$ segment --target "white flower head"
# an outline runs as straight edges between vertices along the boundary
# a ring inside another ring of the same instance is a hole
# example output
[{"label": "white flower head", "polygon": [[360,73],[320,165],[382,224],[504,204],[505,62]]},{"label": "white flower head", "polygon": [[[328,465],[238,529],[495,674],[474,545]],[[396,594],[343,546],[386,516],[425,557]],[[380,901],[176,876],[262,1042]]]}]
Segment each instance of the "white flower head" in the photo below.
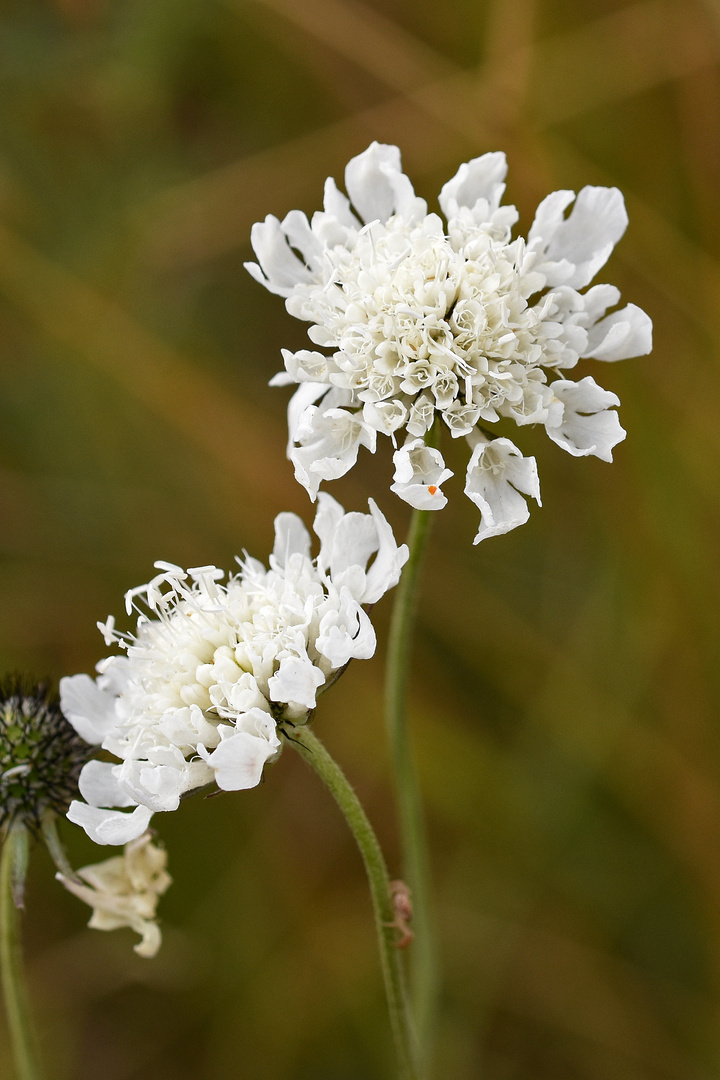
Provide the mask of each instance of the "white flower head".
[{"label": "white flower head", "polygon": [[[619,291],[609,284],[586,288],[607,260],[628,223],[622,194],[615,188],[592,187],[552,193],[539,206],[527,239],[511,237],[518,211],[501,203],[507,166],[503,153],[488,153],[465,164],[443,188],[439,199],[446,221],[430,213],[402,171],[398,148],[375,143],[348,163],[345,173],[346,196],[328,179],[323,210],[308,218],[294,210],[281,222],[272,216],[253,226],[252,242],[259,263],[247,264],[252,275],[268,289],[284,297],[289,313],[310,323],[309,337],[320,351],[283,352],[286,370],[274,382],[299,386],[289,407],[290,453],[299,480],[314,499],[322,482],[341,476],[354,466],[361,444],[374,453],[378,434],[389,435],[396,447],[404,432],[409,441],[396,453],[393,491],[413,506],[444,506],[445,498],[428,499],[429,487],[440,488],[434,479],[423,484],[419,449],[436,420],[442,420],[454,438],[468,437],[474,453],[476,436],[500,420],[544,425],[551,439],[573,455],[595,454],[606,461],[624,433],[611,406],[619,401],[586,378],[574,384],[564,376],[583,357],[611,362],[651,351],[651,321],[633,304],[618,310]],[[503,519],[508,528],[521,523],[516,513]],[[487,535],[506,530],[497,520]]]},{"label": "white flower head", "polygon": [[409,552],[396,544],[390,525],[371,499],[369,514],[347,513],[329,494],[320,493],[314,526],[321,547],[315,560],[311,558],[311,537],[297,515],[283,512],[275,520],[275,543],[268,567],[249,557],[240,562],[240,572],[227,576],[213,565],[186,570],[168,563],[155,563],[160,572],[147,584],[128,591],[127,608],[139,612],[135,634],[120,634],[111,618],[99,628],[125,652],[99,662],[97,680],[82,674],[60,680],[61,707],[80,736],[112,753],[119,762],[92,760],[82,768],[78,785],[83,801],[73,800],[67,815],[100,844],[125,844],[144,833],[153,812],[174,810],[185,793],[214,782],[223,790],[247,789],[259,784],[265,764],[279,754],[283,724],[305,723],[321,687],[353,658],[368,658],[375,652],[375,633],[363,605],[373,604],[398,581]]},{"label": "white flower head", "polygon": [[155,920],[158,900],[173,881],[166,870],[167,856],[163,849],[153,844],[150,835],[146,834],[126,845],[123,854],[77,870],[77,881],[60,873],[55,876],[67,889],[94,909],[88,926],[107,931],[127,926],[141,935],[141,941],[133,947],[140,956],[150,958],[155,956],[161,944],[161,932]]}]

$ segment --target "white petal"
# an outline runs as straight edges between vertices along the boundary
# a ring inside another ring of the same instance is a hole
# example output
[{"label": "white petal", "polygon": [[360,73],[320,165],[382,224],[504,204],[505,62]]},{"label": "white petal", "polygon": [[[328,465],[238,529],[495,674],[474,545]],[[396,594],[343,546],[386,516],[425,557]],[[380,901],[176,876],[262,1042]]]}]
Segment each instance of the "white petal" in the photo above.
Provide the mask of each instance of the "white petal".
[{"label": "white petal", "polygon": [[535,241],[546,246],[564,220],[564,210],[575,200],[575,192],[568,190],[558,190],[545,197],[538,206],[533,223],[528,234],[528,243]]},{"label": "white petal", "polygon": [[[530,237],[542,234],[544,254],[549,261],[566,262],[573,265],[573,271],[564,279],[564,283],[576,289],[587,285],[609,257],[615,245],[625,231],[628,221],[622,194],[617,188],[587,186],[580,191],[570,214],[567,218],[560,217],[559,209],[567,205],[568,192],[557,192],[547,198],[537,211],[541,218],[531,230]],[[541,261],[537,268],[543,270]]]},{"label": "white petal", "polygon": [[116,774],[116,766],[111,763],[92,760],[83,765],[80,775],[78,785],[82,797],[91,807],[124,807],[135,805],[135,801],[129,795],[127,791],[120,783]]},{"label": "white petal", "polygon": [[592,287],[582,294],[583,307],[586,321],[582,325],[592,326],[603,316],[608,309],[618,303],[620,296],[620,290],[610,284],[599,284]]},{"label": "white petal", "polygon": [[[263,767],[267,760],[276,754],[281,742],[274,733],[271,739],[245,731],[232,731],[212,753],[208,754],[204,747],[199,746],[197,750],[214,770],[216,783],[223,790],[245,790],[257,786],[261,779]],[[269,719],[265,713],[265,722]]]},{"label": "white petal", "polygon": [[329,384],[328,367],[328,357],[316,351],[306,350],[299,350],[294,353],[282,348],[282,354],[286,369],[285,373],[280,374],[285,377],[274,376],[269,385],[285,385],[294,383],[307,382],[318,384]]},{"label": "white petal", "polygon": [[289,458],[294,445],[297,430],[307,409],[314,405],[321,397],[331,389],[330,384],[319,384],[311,382],[302,382],[294,393],[288,405],[288,427],[289,439],[287,451]]},{"label": "white petal", "polygon": [[315,708],[317,689],[325,680],[323,673],[306,657],[289,656],[282,659],[278,671],[268,681],[268,688],[272,702],[276,702],[297,704],[309,709]]},{"label": "white petal", "polygon": [[313,530],[321,542],[320,549],[317,559],[317,567],[323,573],[329,570],[332,558],[333,545],[336,530],[344,515],[344,509],[332,496],[325,492],[319,492],[317,502],[317,508],[313,525]]},{"label": "white petal", "polygon": [[293,385],[298,381],[287,371],[277,372],[269,381],[267,385],[274,387],[280,387]]},{"label": "white petal", "polygon": [[[148,806],[155,811],[169,812],[177,809],[183,792],[188,789],[188,785],[185,781],[185,769],[173,765],[141,763],[141,767],[137,770],[138,782],[138,794],[141,798],[142,804]],[[190,769],[189,763],[183,763]]]},{"label": "white petal", "polygon": [[90,806],[78,801],[73,801],[67,813],[68,819],[74,823],[80,825],[94,842],[103,845],[122,845],[136,839],[144,833],[152,816],[152,812],[147,806],[138,806],[130,813],[114,810],[106,810]]},{"label": "white petal", "polygon": [[314,280],[314,276],[304,262],[299,259],[288,243],[283,224],[273,215],[268,215],[263,222],[254,223],[251,230],[251,243],[260,264],[246,263],[245,267],[256,280],[270,291],[284,297],[289,297],[295,286],[302,283],[309,283]]},{"label": "white petal", "polygon": [[378,543],[376,527],[370,515],[357,512],[349,512],[337,524],[333,540],[329,565],[330,577],[336,582],[350,567],[359,566],[364,572],[371,557],[377,549]]},{"label": "white petal", "polygon": [[397,545],[391,526],[372,499],[369,499],[369,506],[377,532],[377,554],[367,573],[365,591],[359,599],[363,604],[373,604],[399,581],[402,569],[409,557],[408,545]]},{"label": "white petal", "polygon": [[304,265],[314,268],[320,261],[322,257],[322,246],[313,232],[305,214],[298,210],[292,210],[283,219],[281,227],[286,237],[287,243],[291,249],[295,249],[301,253]]},{"label": "white petal", "polygon": [[344,666],[351,658],[366,659],[373,655],[376,647],[376,637],[371,621],[366,613],[347,589],[341,589],[340,607],[325,614],[320,623],[316,646],[319,653],[327,659],[335,670]]},{"label": "white petal", "polygon": [[416,509],[430,510],[442,509],[447,503],[447,498],[441,490],[441,485],[454,474],[446,468],[440,450],[426,446],[421,437],[408,442],[393,454],[395,469],[391,490]]},{"label": "white petal", "polygon": [[551,384],[551,389],[564,406],[561,422],[554,426],[546,425],[547,433],[552,440],[574,456],[594,455],[606,461],[612,461],[612,448],[626,437],[626,433],[621,426],[616,412],[608,407],[621,404],[616,395],[599,387],[591,377],[587,377],[576,383],[569,380],[558,380]]},{"label": "white petal", "polygon": [[276,748],[280,746],[275,721],[268,710],[267,700],[264,708],[252,708],[237,718],[235,726],[222,725],[219,730],[222,741],[233,738],[237,731],[243,731],[257,737],[262,738]]},{"label": "white petal", "polygon": [[116,726],[117,718],[115,709],[116,697],[101,690],[93,679],[85,673],[69,677],[63,677],[60,681],[60,692],[61,708],[67,719],[84,740],[92,744],[100,744],[103,740]]},{"label": "white petal", "polygon": [[405,484],[394,482],[390,489],[409,505],[418,510],[438,510],[444,508],[447,504],[447,498],[438,485],[428,485],[416,482]]},{"label": "white petal", "polygon": [[474,541],[475,545],[487,537],[503,534],[525,523],[529,517],[529,510],[523,494],[533,497],[540,505],[540,491],[535,458],[524,458],[518,448],[506,438],[498,438],[489,443],[477,442],[468,465],[465,492],[481,511],[481,523]]},{"label": "white petal", "polygon": [[363,420],[378,432],[392,437],[395,431],[403,425],[407,417],[407,409],[400,400],[374,402],[366,401],[363,406]]},{"label": "white petal", "polygon": [[345,174],[346,189],[355,208],[366,223],[378,220],[384,223],[396,213],[409,221],[413,221],[425,215],[427,211],[425,201],[416,197],[410,179],[402,172],[400,152],[397,147],[373,142],[364,152],[351,160],[346,167]]},{"label": "white petal", "polygon": [[323,205],[326,213],[336,218],[345,226],[351,228],[359,228],[360,223],[351,212],[348,198],[339,191],[333,178],[328,178],[325,183]]},{"label": "white petal", "polygon": [[142,925],[138,924],[138,929],[142,936],[142,940],[133,946],[135,953],[144,958],[151,958],[155,957],[162,943],[162,937],[160,929],[157,924],[147,920],[143,920]]},{"label": "white petal", "polygon": [[505,189],[504,179],[507,172],[507,165],[505,153],[492,151],[461,165],[455,176],[443,186],[439,199],[440,205],[447,219],[455,217],[461,207],[482,210],[481,218],[485,219],[498,207]]},{"label": "white petal", "polygon": [[652,320],[642,309],[630,303],[624,308],[609,315],[594,325],[588,332],[588,345],[582,356],[605,361],[614,361],[648,354],[652,348]]},{"label": "white petal", "polygon": [[310,558],[311,539],[308,531],[301,519],[294,513],[285,512],[278,515],[275,519],[275,539],[273,555],[275,561],[282,569],[286,566],[291,555],[300,553],[306,560]]},{"label": "white petal", "polygon": [[374,452],[376,443],[376,431],[357,418],[362,414],[354,414],[342,409],[328,409],[324,411],[317,407],[311,406],[303,412],[298,422],[295,434],[296,441],[301,445],[293,447],[290,455],[295,467],[296,478],[306,488],[312,499],[316,498],[320,482],[324,480],[336,479],[348,472],[356,462],[360,445],[364,445]]}]

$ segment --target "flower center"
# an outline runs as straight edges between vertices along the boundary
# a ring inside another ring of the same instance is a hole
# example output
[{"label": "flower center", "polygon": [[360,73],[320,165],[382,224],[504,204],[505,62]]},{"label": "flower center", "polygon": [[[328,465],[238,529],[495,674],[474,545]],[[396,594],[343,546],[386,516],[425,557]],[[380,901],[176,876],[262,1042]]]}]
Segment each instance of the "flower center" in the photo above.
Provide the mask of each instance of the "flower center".
[{"label": "flower center", "polygon": [[439,219],[430,217],[413,229],[394,217],[385,226],[377,222],[360,233],[352,250],[337,247],[327,253],[327,286],[308,286],[303,299],[288,302],[316,322],[309,334],[318,344],[337,350],[330,363],[332,384],[351,390],[359,401],[375,404],[391,399],[406,408],[423,393],[437,410],[475,409],[475,421],[482,411],[521,398],[528,371],[539,368],[545,336],[540,315],[528,305],[521,263],[524,249],[516,244],[505,244],[484,233],[474,239],[471,248],[457,252],[440,228]]}]

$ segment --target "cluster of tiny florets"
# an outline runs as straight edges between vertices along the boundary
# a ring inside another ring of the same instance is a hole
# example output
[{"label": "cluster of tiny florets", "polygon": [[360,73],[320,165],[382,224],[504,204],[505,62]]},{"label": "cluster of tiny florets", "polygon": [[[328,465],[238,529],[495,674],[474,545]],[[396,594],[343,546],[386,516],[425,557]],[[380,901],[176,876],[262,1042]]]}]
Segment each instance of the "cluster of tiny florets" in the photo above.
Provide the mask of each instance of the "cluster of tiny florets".
[{"label": "cluster of tiny florets", "polygon": [[[290,313],[314,322],[311,335],[317,344],[338,350],[326,363],[325,379],[333,385],[353,392],[365,406],[363,417],[379,431],[389,433],[405,425],[413,437],[424,436],[439,411],[454,434],[468,434],[480,418],[496,421],[498,408],[526,412],[548,379],[540,366],[558,368],[576,363],[577,357],[565,342],[558,341],[552,299],[533,307],[526,300],[538,283],[523,265],[528,259],[522,240],[510,244],[483,234],[461,252],[442,233],[440,219],[430,218],[422,225],[410,226],[396,218],[361,235],[351,253],[340,247],[324,255],[333,268],[330,287],[302,286],[287,301]],[[298,369],[312,378],[319,354],[297,356]]]},{"label": "cluster of tiny florets", "polygon": [[36,830],[47,813],[64,815],[73,798],[77,797],[79,772],[89,757],[90,749],[64,717],[57,698],[45,684],[35,684],[19,675],[11,675],[0,682],[0,828],[9,828],[18,821]]},{"label": "cluster of tiny florets", "polygon": [[293,210],[281,221],[271,215],[253,226],[251,238],[258,262],[245,265],[258,282],[285,299],[288,313],[310,324],[307,336],[319,349],[282,350],[285,370],[274,377],[273,384],[298,386],[288,408],[289,452],[298,479],[314,501],[322,483],[340,478],[354,466],[361,446],[374,453],[380,436],[390,436],[394,446],[392,491],[417,510],[440,510],[448,502],[441,485],[452,476],[436,442],[444,426],[454,439],[466,439],[470,452],[464,491],[482,513],[475,543],[522,525],[529,517],[528,498],[541,502],[536,461],[487,425],[544,426],[550,440],[574,456],[593,456],[611,462],[613,448],[626,436],[615,409],[620,400],[588,376],[574,380],[566,377],[584,358],[612,362],[651,351],[652,320],[633,303],[619,309],[620,291],[609,284],[590,285],[626,229],[627,216],[621,191],[588,185],[578,193],[557,190],[541,201],[526,239],[511,234],[518,217],[516,207],[502,204],[507,166],[504,153],[487,153],[463,165],[439,194],[444,219],[430,211],[402,170],[399,148],[373,143],[345,167],[346,196],[328,178],[322,208],[310,217]]}]

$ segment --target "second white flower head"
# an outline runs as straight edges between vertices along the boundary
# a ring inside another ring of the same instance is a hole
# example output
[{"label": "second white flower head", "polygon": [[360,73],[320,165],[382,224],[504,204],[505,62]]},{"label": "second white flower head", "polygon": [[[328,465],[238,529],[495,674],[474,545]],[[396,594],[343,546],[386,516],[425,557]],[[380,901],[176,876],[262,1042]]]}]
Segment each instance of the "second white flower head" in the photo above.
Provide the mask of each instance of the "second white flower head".
[{"label": "second white flower head", "polygon": [[98,663],[98,679],[78,675],[61,680],[61,704],[66,717],[87,741],[98,744],[121,760],[118,764],[92,760],[82,770],[79,785],[84,802],[74,801],[68,815],[98,843],[123,844],[143,833],[153,812],[175,810],[183,793],[214,781],[225,791],[255,787],[265,765],[279,750],[278,724],[303,722],[316,703],[317,691],[351,659],[372,657],[377,639],[364,605],[372,604],[397,582],[408,554],[406,545],[397,546],[389,523],[371,500],[370,514],[348,513],[325,493],[320,498],[313,528],[320,541],[319,555],[311,559],[311,536],[298,516],[286,512],[276,517],[274,549],[269,568],[249,557],[240,563],[240,572],[229,576],[213,566],[188,569],[158,562],[159,575],[126,595],[127,608],[140,612],[134,635],[117,633],[112,618],[100,626],[107,644],[118,644],[125,652]]}]

